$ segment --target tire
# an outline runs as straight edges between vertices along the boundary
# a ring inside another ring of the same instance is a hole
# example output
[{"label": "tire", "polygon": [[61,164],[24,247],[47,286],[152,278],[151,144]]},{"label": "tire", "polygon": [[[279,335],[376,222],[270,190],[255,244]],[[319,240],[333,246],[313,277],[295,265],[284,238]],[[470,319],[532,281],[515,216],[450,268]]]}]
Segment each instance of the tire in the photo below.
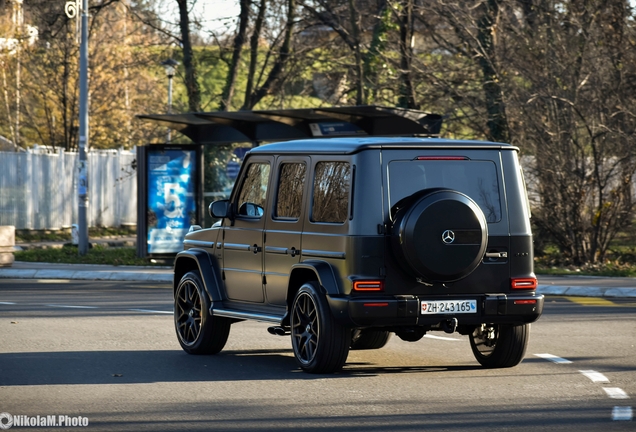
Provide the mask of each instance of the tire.
[{"label": "tire", "polygon": [[226,344],[229,334],[231,322],[228,318],[214,316],[209,314],[210,304],[198,271],[192,271],[185,274],[180,281],[175,293],[174,306],[174,321],[178,340],[183,350],[190,354],[215,354],[221,351]]},{"label": "tire", "polygon": [[485,253],[488,237],[487,221],[479,206],[468,196],[460,192],[447,189],[432,189],[419,192],[398,202],[391,211],[394,212],[391,243],[396,260],[405,271],[415,277],[430,282],[452,282],[460,280],[472,273],[481,263]]},{"label": "tire", "polygon": [[501,325],[483,324],[477,327],[469,337],[472,350],[477,361],[483,366],[489,368],[504,368],[516,366],[523,360],[529,339],[530,331],[530,324],[516,325]]},{"label": "tire", "polygon": [[342,326],[336,322],[331,313],[325,297],[320,292],[316,282],[308,282],[303,285],[297,293],[292,304],[291,313],[291,335],[293,351],[297,362],[302,370],[309,373],[330,373],[340,370],[346,362],[351,342],[351,330]]},{"label": "tire", "polygon": [[387,331],[368,329],[364,329],[362,330],[354,330],[352,333],[351,350],[368,350],[379,349],[385,346],[391,337],[391,333]]}]

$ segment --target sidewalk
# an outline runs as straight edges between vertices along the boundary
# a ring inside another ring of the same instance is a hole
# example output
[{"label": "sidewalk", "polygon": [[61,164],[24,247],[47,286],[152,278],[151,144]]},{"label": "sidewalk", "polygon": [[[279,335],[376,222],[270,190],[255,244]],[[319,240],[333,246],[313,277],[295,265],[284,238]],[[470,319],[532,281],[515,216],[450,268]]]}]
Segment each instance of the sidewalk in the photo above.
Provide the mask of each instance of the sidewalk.
[{"label": "sidewalk", "polygon": [[[15,261],[12,267],[0,267],[0,279],[52,279],[85,280],[136,281],[143,281],[161,283],[173,283],[172,267],[143,267],[71,264],[33,263]],[[636,298],[636,278],[619,278],[575,276],[556,276],[538,275],[539,285],[536,292],[544,295],[621,298]]]},{"label": "sidewalk", "polygon": [[558,296],[624,298],[636,298],[636,278],[622,277],[571,276],[537,275],[539,285],[536,292],[547,296],[551,295]]}]

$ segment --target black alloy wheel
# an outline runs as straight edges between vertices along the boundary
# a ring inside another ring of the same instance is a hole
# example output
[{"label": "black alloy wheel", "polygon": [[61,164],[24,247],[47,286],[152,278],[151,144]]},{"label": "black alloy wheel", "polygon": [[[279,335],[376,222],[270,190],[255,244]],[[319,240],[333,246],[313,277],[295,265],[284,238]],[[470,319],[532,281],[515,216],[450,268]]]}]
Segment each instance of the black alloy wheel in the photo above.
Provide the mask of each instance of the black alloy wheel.
[{"label": "black alloy wheel", "polygon": [[503,368],[516,366],[523,360],[529,339],[530,329],[530,324],[515,325],[495,324],[480,324],[469,337],[472,351],[477,361],[483,366],[489,368]]},{"label": "black alloy wheel", "polygon": [[198,272],[192,271],[185,274],[179,284],[175,293],[174,306],[174,315],[175,327],[179,343],[184,350],[191,354],[215,354],[222,350],[229,335],[231,321],[227,318],[211,316],[208,309],[210,305]]},{"label": "black alloy wheel", "polygon": [[311,373],[330,373],[341,369],[347,358],[351,341],[351,331],[336,323],[332,316],[325,298],[319,291],[315,282],[308,282],[300,288],[293,301],[291,312],[291,335],[293,351],[298,364],[305,371]]}]

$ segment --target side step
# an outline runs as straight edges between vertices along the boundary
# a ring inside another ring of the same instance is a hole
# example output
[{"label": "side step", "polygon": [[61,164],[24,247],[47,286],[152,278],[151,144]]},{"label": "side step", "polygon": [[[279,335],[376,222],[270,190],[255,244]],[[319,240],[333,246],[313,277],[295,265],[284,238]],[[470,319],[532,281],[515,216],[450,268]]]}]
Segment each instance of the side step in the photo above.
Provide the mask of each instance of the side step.
[{"label": "side step", "polygon": [[280,324],[283,317],[279,316],[257,313],[245,312],[234,310],[221,309],[211,308],[210,311],[211,314],[217,316],[231,318],[244,320],[247,319],[265,322]]}]

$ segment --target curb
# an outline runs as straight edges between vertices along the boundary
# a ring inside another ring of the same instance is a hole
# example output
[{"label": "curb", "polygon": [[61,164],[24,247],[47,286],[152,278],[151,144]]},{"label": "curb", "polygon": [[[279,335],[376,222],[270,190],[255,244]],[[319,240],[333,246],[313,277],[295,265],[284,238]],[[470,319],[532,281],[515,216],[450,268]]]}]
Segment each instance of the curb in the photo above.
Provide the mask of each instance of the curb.
[{"label": "curb", "polygon": [[624,287],[613,287],[571,286],[543,285],[538,285],[536,292],[547,296],[564,296],[587,297],[633,298],[636,298],[636,288]]},{"label": "curb", "polygon": [[0,269],[0,279],[53,279],[76,280],[95,280],[118,281],[140,281],[164,283],[173,283],[173,273],[140,272],[132,271],[101,271],[79,270],[19,269]]},{"label": "curb", "polygon": [[[173,272],[147,270],[143,271],[127,270],[74,270],[44,269],[24,269],[0,268],[0,279],[49,279],[82,280],[125,281],[135,281],[165,283],[173,283]],[[636,288],[626,287],[567,286],[553,285],[538,285],[536,293],[548,296],[604,297],[613,298],[636,298]]]}]

